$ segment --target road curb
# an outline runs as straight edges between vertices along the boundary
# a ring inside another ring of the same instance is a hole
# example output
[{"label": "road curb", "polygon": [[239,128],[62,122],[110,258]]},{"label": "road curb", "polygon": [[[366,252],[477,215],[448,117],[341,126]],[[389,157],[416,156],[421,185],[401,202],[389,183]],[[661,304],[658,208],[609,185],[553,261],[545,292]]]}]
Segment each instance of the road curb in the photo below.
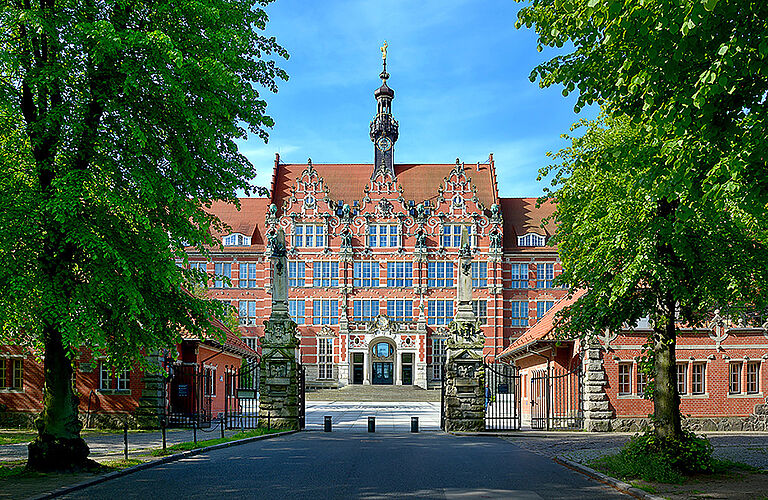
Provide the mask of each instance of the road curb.
[{"label": "road curb", "polygon": [[563,458],[555,457],[552,460],[559,464],[590,477],[598,481],[606,484],[626,494],[642,500],[666,500],[662,497],[656,496],[615,478],[608,476],[582,464]]},{"label": "road curb", "polygon": [[255,441],[288,435],[298,432],[300,432],[296,430],[287,431],[246,438],[227,442],[196,449],[184,451],[179,453],[163,457],[157,460],[150,461],[127,468],[116,471],[76,484],[59,488],[55,490],[33,498],[33,500],[41,500],[54,498],[80,490],[101,483],[160,465],[176,461],[206,452],[230,447],[249,443]]}]

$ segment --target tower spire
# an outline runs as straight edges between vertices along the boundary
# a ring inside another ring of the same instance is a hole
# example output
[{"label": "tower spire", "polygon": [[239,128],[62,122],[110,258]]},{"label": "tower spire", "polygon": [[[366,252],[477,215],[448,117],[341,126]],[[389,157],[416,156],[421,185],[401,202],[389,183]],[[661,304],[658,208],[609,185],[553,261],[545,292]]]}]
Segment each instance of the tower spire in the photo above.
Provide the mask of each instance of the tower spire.
[{"label": "tower spire", "polygon": [[383,69],[379,76],[383,83],[374,93],[377,103],[377,113],[370,125],[370,136],[375,148],[374,167],[371,179],[375,178],[381,174],[389,175],[393,180],[395,177],[393,157],[394,145],[398,137],[399,123],[392,117],[391,104],[394,97],[394,91],[386,84],[390,76],[387,72],[387,51],[388,45],[386,40],[381,48],[383,65]]}]

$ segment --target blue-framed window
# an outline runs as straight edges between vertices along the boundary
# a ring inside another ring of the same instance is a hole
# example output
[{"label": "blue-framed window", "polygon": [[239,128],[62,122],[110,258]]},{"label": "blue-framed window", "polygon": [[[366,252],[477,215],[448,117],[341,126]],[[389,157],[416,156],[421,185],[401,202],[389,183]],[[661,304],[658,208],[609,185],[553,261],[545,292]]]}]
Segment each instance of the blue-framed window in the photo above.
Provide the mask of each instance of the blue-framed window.
[{"label": "blue-framed window", "polygon": [[387,300],[387,316],[394,321],[412,321],[413,308],[413,304],[412,300],[397,299]]},{"label": "blue-framed window", "polygon": [[445,325],[450,323],[453,318],[453,300],[428,300],[427,307],[427,325]]},{"label": "blue-framed window", "polygon": [[303,300],[289,299],[288,303],[289,309],[289,315],[297,324],[301,325],[305,324],[305,301]]},{"label": "blue-framed window", "polygon": [[510,287],[516,289],[524,289],[528,288],[529,282],[529,264],[512,263],[511,266],[511,280]]},{"label": "blue-framed window", "polygon": [[338,300],[317,299],[313,301],[313,325],[338,325]]},{"label": "blue-framed window", "polygon": [[379,287],[379,282],[380,272],[379,263],[375,261],[367,261],[363,262],[354,262],[353,267],[353,286],[358,287]]},{"label": "blue-framed window", "polygon": [[238,305],[239,317],[239,324],[245,326],[255,326],[257,321],[256,312],[256,306],[257,302],[254,300],[241,300]]},{"label": "blue-framed window", "polygon": [[454,283],[453,279],[454,275],[454,269],[453,262],[428,262],[428,287],[453,287]]},{"label": "blue-framed window", "polygon": [[288,261],[288,285],[291,287],[305,287],[305,263],[301,261]]},{"label": "blue-framed window", "polygon": [[472,305],[473,311],[476,317],[479,321],[482,326],[487,324],[487,300],[473,300]]},{"label": "blue-framed window", "polygon": [[537,263],[537,288],[552,288],[552,282],[554,278],[554,263]]},{"label": "blue-framed window", "polygon": [[387,287],[411,287],[413,283],[413,271],[412,262],[387,262]]},{"label": "blue-framed window", "polygon": [[466,227],[469,235],[469,243],[472,247],[473,230],[471,225],[452,224],[443,225],[442,240],[442,247],[460,247],[461,243],[461,236],[462,228]]},{"label": "blue-framed window", "polygon": [[399,234],[398,225],[393,225],[373,224],[368,226],[369,247],[388,247],[390,248],[399,246]]},{"label": "blue-framed window", "polygon": [[529,302],[525,301],[514,301],[510,303],[510,312],[511,326],[518,327],[528,327]]},{"label": "blue-framed window", "polygon": [[380,311],[379,300],[358,299],[360,300],[353,300],[353,321],[358,322],[368,322],[373,320],[377,315],[378,317]]},{"label": "blue-framed window", "polygon": [[320,225],[300,224],[295,226],[294,230],[293,243],[295,247],[325,247],[325,235],[324,226]]},{"label": "blue-framed window", "polygon": [[476,262],[472,262],[471,270],[472,276],[472,286],[475,288],[482,288],[487,287],[487,262],[481,261]]},{"label": "blue-framed window", "polygon": [[540,318],[544,316],[549,309],[554,305],[554,301],[538,301],[537,304],[537,318]]},{"label": "blue-framed window", "polygon": [[313,264],[313,287],[338,287],[339,270],[339,266],[338,262],[324,261],[315,261]]},{"label": "blue-framed window", "polygon": [[256,279],[257,265],[254,263],[240,263],[239,272],[239,288],[252,288],[256,287]]},{"label": "blue-framed window", "polygon": [[231,281],[224,280],[223,278],[228,278],[226,279],[231,280],[232,274],[232,263],[215,262],[215,273],[214,288],[231,288]]}]

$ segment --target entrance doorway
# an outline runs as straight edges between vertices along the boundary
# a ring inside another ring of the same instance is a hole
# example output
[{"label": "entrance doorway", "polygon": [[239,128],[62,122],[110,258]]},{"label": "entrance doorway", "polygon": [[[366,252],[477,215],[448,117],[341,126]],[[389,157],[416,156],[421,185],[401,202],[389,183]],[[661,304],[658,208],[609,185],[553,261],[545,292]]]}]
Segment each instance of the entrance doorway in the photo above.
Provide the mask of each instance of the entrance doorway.
[{"label": "entrance doorway", "polygon": [[352,384],[364,384],[364,357],[363,353],[353,353],[353,377]]},{"label": "entrance doorway", "polygon": [[393,362],[373,362],[372,365],[373,371],[372,384],[379,385],[392,385],[394,381],[393,372]]},{"label": "entrance doorway", "polygon": [[402,353],[402,385],[413,385],[413,353]]}]

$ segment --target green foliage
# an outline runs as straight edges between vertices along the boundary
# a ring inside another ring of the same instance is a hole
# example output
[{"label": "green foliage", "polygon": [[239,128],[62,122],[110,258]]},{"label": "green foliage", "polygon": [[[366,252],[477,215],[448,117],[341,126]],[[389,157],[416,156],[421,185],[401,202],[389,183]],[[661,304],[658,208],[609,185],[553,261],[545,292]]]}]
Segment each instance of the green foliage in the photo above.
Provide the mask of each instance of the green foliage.
[{"label": "green foliage", "polygon": [[199,442],[195,443],[194,441],[179,443],[167,447],[165,451],[161,449],[157,449],[150,452],[151,456],[166,456],[178,452],[191,450],[243,439],[274,433],[281,432],[281,429],[256,428],[248,431],[239,432],[229,437],[197,441]]},{"label": "green foliage", "polygon": [[540,46],[570,47],[534,69],[530,78],[541,86],[562,85],[565,93],[578,92],[576,110],[596,102],[614,116],[626,116],[653,134],[666,154],[663,163],[670,180],[665,186],[672,198],[678,197],[686,204],[698,202],[727,205],[736,201],[765,231],[768,196],[768,175],[766,138],[768,130],[768,110],[764,104],[768,82],[768,4],[762,0],[647,0],[639,2],[621,2],[613,0],[536,0],[520,11],[517,25],[535,29]]},{"label": "green foliage", "polygon": [[252,134],[266,140],[268,128],[274,125],[258,86],[275,92],[277,80],[288,78],[274,61],[289,55],[274,39],[261,34],[268,20],[263,8],[270,0],[202,0],[196,2],[117,0],[96,3],[82,0],[6,2],[0,10],[0,189],[0,341],[44,348],[47,339],[60,337],[70,357],[82,347],[104,350],[113,365],[126,367],[149,350],[166,348],[180,340],[181,331],[220,336],[206,321],[212,316],[226,319],[229,313],[223,304],[187,293],[200,275],[177,267],[173,261],[187,259],[183,247],[190,245],[205,253],[219,244],[213,235],[227,229],[205,209],[215,200],[236,201],[238,191],[264,192],[249,183],[256,170],[238,150],[236,142]]},{"label": "green foliage", "polygon": [[594,466],[625,479],[633,479],[638,478],[648,481],[667,483],[682,483],[686,476],[699,473],[710,473],[715,471],[715,462],[712,458],[713,447],[707,439],[698,437],[691,432],[683,432],[681,436],[676,438],[661,438],[651,431],[641,435],[635,435],[618,454],[600,458],[593,463]]}]

